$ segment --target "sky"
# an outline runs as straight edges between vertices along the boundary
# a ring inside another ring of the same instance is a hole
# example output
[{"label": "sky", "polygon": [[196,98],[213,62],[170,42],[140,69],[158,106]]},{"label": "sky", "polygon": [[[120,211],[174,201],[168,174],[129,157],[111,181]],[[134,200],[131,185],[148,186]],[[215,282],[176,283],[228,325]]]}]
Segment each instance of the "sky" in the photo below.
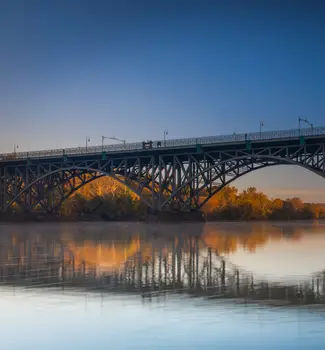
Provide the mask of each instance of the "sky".
[{"label": "sky", "polygon": [[[168,129],[170,138],[217,135],[226,133],[258,131],[260,119],[264,121],[264,130],[296,128],[299,115],[320,126],[325,125],[325,69],[325,5],[324,1],[250,0],[243,1],[123,0],[62,1],[34,0],[0,0],[0,152],[10,152],[17,143],[20,150],[30,150],[84,146],[86,137],[90,137],[90,145],[100,144],[102,135],[114,136],[131,141],[162,138],[164,129]],[[248,176],[237,182],[239,186],[246,186],[248,182],[264,188],[271,193],[290,192],[305,191],[304,198],[325,202],[325,180],[291,167],[279,171],[283,176],[271,169]],[[287,176],[289,183],[282,182]]]}]

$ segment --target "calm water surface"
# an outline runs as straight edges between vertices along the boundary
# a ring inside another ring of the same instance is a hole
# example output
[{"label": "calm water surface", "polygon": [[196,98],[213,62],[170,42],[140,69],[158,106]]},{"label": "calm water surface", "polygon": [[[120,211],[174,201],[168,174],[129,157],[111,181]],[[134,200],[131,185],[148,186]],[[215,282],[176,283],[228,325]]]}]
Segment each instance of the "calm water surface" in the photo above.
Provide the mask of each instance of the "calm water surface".
[{"label": "calm water surface", "polygon": [[0,301],[1,349],[88,349],[305,349],[324,349],[325,339],[325,222],[275,223],[150,224],[126,223],[74,223],[0,224]]}]

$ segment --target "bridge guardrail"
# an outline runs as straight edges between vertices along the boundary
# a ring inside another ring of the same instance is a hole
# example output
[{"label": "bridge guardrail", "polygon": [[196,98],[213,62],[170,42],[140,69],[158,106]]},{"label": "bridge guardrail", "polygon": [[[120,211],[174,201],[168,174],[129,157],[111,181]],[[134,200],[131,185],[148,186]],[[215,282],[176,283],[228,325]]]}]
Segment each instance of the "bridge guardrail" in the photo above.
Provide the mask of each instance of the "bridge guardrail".
[{"label": "bridge guardrail", "polygon": [[[209,136],[205,137],[176,139],[152,141],[152,149],[158,149],[187,146],[202,144],[226,143],[237,142],[271,140],[287,138],[297,138],[301,136],[318,136],[325,135],[325,127],[316,127],[314,128],[309,128],[285,130],[261,132],[233,134],[229,135]],[[104,152],[112,152],[131,151],[142,150],[143,146],[142,142],[99,146],[81,147],[35,151],[29,152],[17,152],[0,154],[0,161],[9,160],[17,160],[35,158],[43,158],[59,156],[68,156],[75,155],[92,154]]]}]

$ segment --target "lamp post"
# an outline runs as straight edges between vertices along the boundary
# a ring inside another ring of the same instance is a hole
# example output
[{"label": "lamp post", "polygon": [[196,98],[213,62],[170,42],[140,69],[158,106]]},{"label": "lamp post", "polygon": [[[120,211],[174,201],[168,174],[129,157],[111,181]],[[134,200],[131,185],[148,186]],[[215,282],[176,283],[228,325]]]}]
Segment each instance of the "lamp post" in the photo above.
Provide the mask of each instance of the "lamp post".
[{"label": "lamp post", "polygon": [[117,138],[118,137],[113,136],[111,137],[106,137],[109,139],[121,142],[122,143],[125,145],[126,144],[126,140]]},{"label": "lamp post", "polygon": [[103,153],[104,146],[104,142],[105,136],[102,136],[102,151]]},{"label": "lamp post", "polygon": [[262,139],[262,129],[264,126],[264,121],[260,121],[259,129],[260,135],[260,139]]},{"label": "lamp post", "polygon": [[299,134],[300,137],[301,131],[301,122],[303,122],[311,127],[312,133],[313,133],[314,126],[313,123],[312,123],[308,120],[305,118],[298,117]]},{"label": "lamp post", "polygon": [[87,135],[86,138],[86,154],[88,151],[88,144],[90,141],[90,139]]},{"label": "lamp post", "polygon": [[168,134],[168,130],[164,130],[164,147],[166,147],[166,138]]},{"label": "lamp post", "polygon": [[116,137],[113,136],[113,137],[102,136],[102,153],[104,150],[104,141],[105,139],[109,139],[121,142],[122,143],[125,145],[126,144],[126,140],[122,139],[120,139]]}]

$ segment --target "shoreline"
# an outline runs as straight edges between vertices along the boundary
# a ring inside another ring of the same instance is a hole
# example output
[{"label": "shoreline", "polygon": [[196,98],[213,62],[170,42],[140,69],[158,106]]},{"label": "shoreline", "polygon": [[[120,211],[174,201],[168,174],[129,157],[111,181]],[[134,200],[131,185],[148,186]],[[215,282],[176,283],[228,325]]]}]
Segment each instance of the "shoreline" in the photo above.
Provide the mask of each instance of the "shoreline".
[{"label": "shoreline", "polygon": [[0,216],[0,223],[39,223],[63,223],[92,222],[115,223],[119,222],[152,223],[213,223],[211,222],[223,223],[227,222],[234,223],[245,222],[249,223],[260,222],[270,223],[275,222],[317,222],[324,221],[325,218],[311,219],[313,218],[293,218],[283,219],[269,218],[261,219],[263,218],[245,219],[226,219],[228,218],[221,219],[214,218],[208,219],[202,215],[193,216],[191,215],[177,215],[174,214],[170,215],[151,215],[143,219],[139,218],[131,217],[118,218],[113,220],[105,219],[98,216],[84,216],[72,218],[73,217],[55,216],[44,216],[38,215],[30,216],[32,215],[24,216],[11,216],[4,218]]}]

